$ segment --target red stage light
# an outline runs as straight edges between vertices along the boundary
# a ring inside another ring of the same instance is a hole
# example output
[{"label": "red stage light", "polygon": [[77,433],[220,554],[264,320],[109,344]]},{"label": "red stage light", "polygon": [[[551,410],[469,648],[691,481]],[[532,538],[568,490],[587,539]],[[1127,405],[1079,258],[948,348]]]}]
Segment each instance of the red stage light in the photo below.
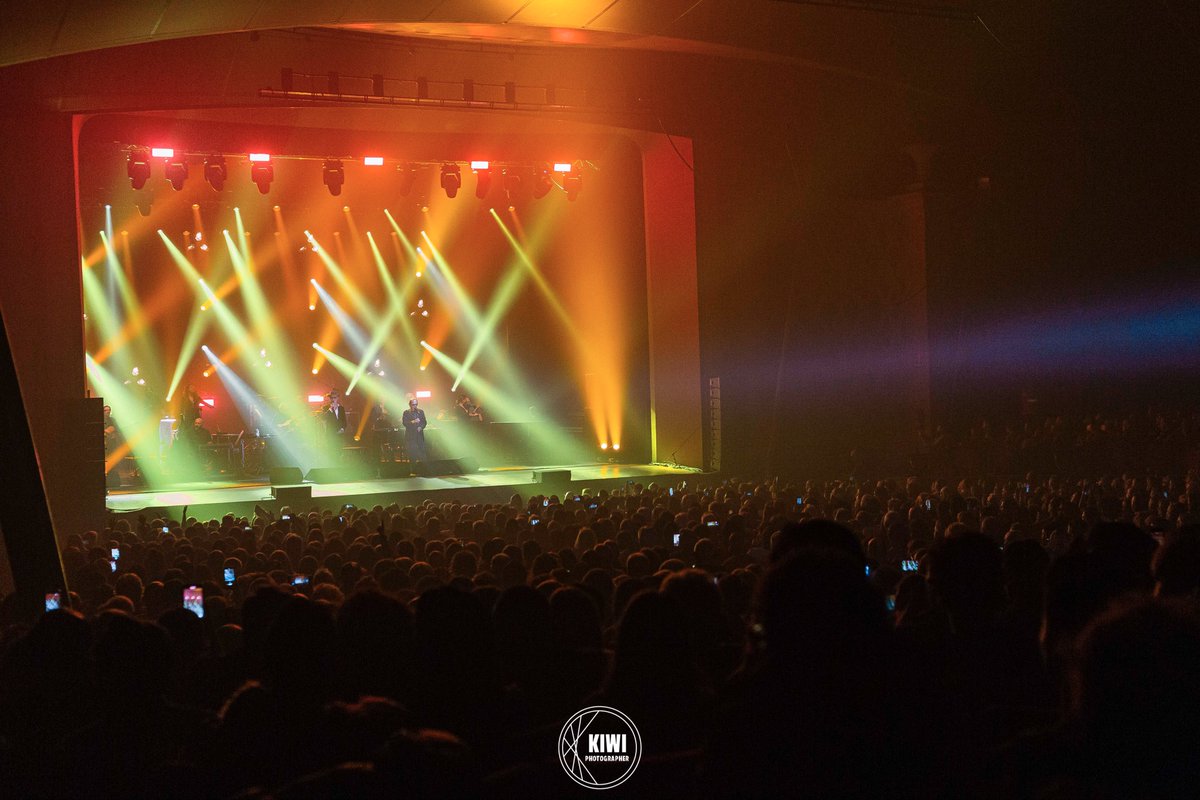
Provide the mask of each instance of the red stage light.
[{"label": "red stage light", "polygon": [[432,397],[432,392],[429,390],[419,390],[414,393],[416,398],[421,399],[428,399]]},{"label": "red stage light", "polygon": [[470,162],[471,170],[488,170],[491,162],[484,160],[474,160]]},{"label": "red stage light", "polygon": [[441,170],[440,184],[449,199],[453,199],[456,195],[462,183],[461,172],[460,167],[456,164],[444,164]]},{"label": "red stage light", "polygon": [[225,181],[227,177],[227,169],[224,157],[217,155],[208,157],[205,161],[204,172],[206,181],[211,185],[214,190],[219,191],[223,189]]},{"label": "red stage light", "polygon": [[168,159],[174,157],[174,152],[173,148],[165,148],[158,147],[152,148],[151,153],[152,157],[157,158],[164,158]]},{"label": "red stage light", "polygon": [[[273,166],[268,160],[264,163],[261,159],[259,163],[253,163],[251,167],[251,178],[262,194],[267,194],[274,176],[273,171]],[[268,155],[263,159],[269,159]]]},{"label": "red stage light", "polygon": [[535,199],[541,199],[553,188],[553,184],[549,174],[549,169],[545,164],[535,169],[532,194]]},{"label": "red stage light", "polygon": [[368,156],[364,158],[364,166],[381,166],[385,163],[383,157],[377,156]]},{"label": "red stage light", "polygon": [[256,162],[263,163],[270,162],[271,156],[265,153],[249,153],[249,160],[252,162]]},{"label": "red stage light", "polygon": [[133,189],[138,190],[143,188],[151,173],[149,161],[150,157],[149,151],[145,148],[134,148],[129,152],[127,164],[127,173]]},{"label": "red stage light", "polygon": [[188,166],[186,162],[172,159],[167,162],[165,169],[165,176],[176,191],[181,191],[188,176]]},{"label": "red stage light", "polygon": [[572,171],[572,165],[569,163],[560,162],[555,162],[553,167],[554,172],[559,173],[568,173]]},{"label": "red stage light", "polygon": [[344,169],[341,162],[337,160],[329,160],[324,163],[323,170],[323,181],[332,196],[339,196],[345,179]]}]

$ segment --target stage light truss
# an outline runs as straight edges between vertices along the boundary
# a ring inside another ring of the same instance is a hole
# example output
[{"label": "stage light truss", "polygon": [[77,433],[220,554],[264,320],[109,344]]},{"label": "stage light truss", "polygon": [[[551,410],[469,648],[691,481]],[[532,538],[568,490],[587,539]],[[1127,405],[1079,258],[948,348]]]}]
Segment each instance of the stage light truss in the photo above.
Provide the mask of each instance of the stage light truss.
[{"label": "stage light truss", "polygon": [[307,73],[284,67],[281,71],[280,89],[261,88],[258,95],[263,98],[374,105],[404,105],[494,111],[514,110],[525,111],[549,111],[555,113],[654,114],[637,91],[597,91],[593,89],[564,87],[551,84],[533,85],[511,82],[496,83],[466,79],[440,80],[425,76],[405,77],[386,77],[381,74],[365,75],[350,75],[337,72]]},{"label": "stage light truss", "polygon": [[152,175],[152,163],[157,160],[163,164],[163,176],[179,191],[188,176],[188,163],[196,164],[202,170],[206,180],[217,191],[222,191],[229,170],[239,163],[248,166],[252,181],[266,194],[274,177],[274,164],[278,162],[301,161],[318,161],[322,163],[322,180],[332,195],[338,196],[346,179],[347,166],[356,165],[374,173],[379,166],[394,166],[398,174],[400,195],[408,195],[419,172],[426,171],[431,175],[440,175],[439,183],[453,197],[462,184],[461,174],[468,171],[476,175],[476,195],[482,199],[488,194],[493,176],[500,176],[504,190],[511,195],[516,192],[527,178],[535,200],[543,197],[556,185],[572,200],[576,199],[582,188],[584,170],[597,171],[597,167],[590,161],[582,159],[571,161],[548,160],[539,162],[471,159],[417,160],[376,155],[356,156],[347,154],[333,155],[216,152],[211,149],[185,150],[135,144],[122,146],[132,187],[141,190]]}]

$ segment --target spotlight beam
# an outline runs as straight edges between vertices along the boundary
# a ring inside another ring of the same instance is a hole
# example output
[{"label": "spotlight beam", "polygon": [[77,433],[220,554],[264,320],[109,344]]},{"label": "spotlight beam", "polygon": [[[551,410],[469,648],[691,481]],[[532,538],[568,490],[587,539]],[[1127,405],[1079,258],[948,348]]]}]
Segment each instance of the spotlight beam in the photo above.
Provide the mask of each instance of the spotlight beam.
[{"label": "spotlight beam", "polygon": [[485,316],[478,329],[450,390],[456,391],[462,380],[486,345],[494,344],[493,334],[499,322],[519,295],[526,278],[525,271],[515,266],[508,270],[492,297]]},{"label": "spotlight beam", "polygon": [[198,305],[194,305],[182,342],[176,361],[173,373],[165,399],[170,402],[174,395],[204,333],[207,329],[209,317],[199,310]]},{"label": "spotlight beam", "polygon": [[[113,410],[113,418],[128,448],[138,459],[138,466],[150,486],[156,488],[167,484],[167,478],[161,460],[157,438],[159,419],[157,414],[147,412],[137,394],[124,385],[122,381],[96,362],[91,356],[85,354],[85,366],[89,380],[98,393]],[[115,453],[113,464],[106,463],[106,472],[116,465]]]},{"label": "spotlight beam", "polygon": [[350,300],[355,309],[367,323],[373,325],[378,322],[379,314],[367,301],[356,285],[347,276],[336,260],[331,257],[312,234],[306,230],[305,234],[311,246],[335,280],[339,287]]},{"label": "spotlight beam", "polygon": [[369,343],[365,332],[320,283],[313,279],[312,284],[316,290],[321,300],[337,324],[344,337],[353,345],[359,355],[366,351]]},{"label": "spotlight beam", "polygon": [[283,450],[288,460],[306,472],[318,463],[321,456],[306,444],[294,428],[281,428],[282,423],[287,419],[307,412],[307,408],[301,408],[299,401],[281,403],[282,410],[278,409],[259,394],[229,366],[205,346],[202,351],[236,405],[244,422],[252,418],[252,408],[257,408],[261,413],[264,426],[273,434],[272,442]]},{"label": "spotlight beam", "polygon": [[[492,417],[507,421],[522,421],[528,418],[530,405],[526,398],[518,398],[501,391],[488,381],[474,373],[467,372],[462,382],[470,395],[480,400],[482,405]],[[589,456],[580,444],[555,425],[538,424],[531,427],[531,436],[561,463],[571,463],[587,460]],[[449,374],[456,374],[461,368],[461,363],[425,341],[422,346],[439,365]]]}]

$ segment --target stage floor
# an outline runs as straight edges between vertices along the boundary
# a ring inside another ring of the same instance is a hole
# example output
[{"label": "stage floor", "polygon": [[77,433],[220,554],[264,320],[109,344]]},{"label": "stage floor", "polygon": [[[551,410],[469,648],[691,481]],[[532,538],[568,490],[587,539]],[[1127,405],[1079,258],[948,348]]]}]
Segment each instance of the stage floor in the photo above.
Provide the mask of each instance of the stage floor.
[{"label": "stage floor", "polygon": [[[433,499],[444,493],[469,502],[506,502],[512,494],[560,494],[567,490],[614,488],[630,480],[643,483],[686,480],[688,476],[700,474],[700,469],[654,464],[625,464],[591,463],[586,464],[526,466],[484,469],[468,474],[443,476],[361,480],[341,483],[311,484],[312,500],[301,504],[305,510],[312,507],[337,508],[348,502],[360,507],[398,503],[402,505]],[[270,483],[217,483],[209,481],[182,484],[168,491],[112,491],[106,497],[106,509],[115,514],[142,513],[178,517],[186,505],[189,516],[210,517],[227,513],[251,515],[256,504],[277,511],[281,503],[273,497]],[[534,481],[534,471],[570,470],[570,484],[540,484]]]}]

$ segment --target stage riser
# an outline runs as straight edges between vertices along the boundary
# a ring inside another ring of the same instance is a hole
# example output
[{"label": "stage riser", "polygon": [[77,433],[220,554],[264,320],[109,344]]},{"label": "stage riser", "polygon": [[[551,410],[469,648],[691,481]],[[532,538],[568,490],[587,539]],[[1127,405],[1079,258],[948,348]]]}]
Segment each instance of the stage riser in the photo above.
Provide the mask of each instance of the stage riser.
[{"label": "stage riser", "polygon": [[[501,485],[467,485],[468,477],[449,477],[441,479],[449,481],[462,480],[464,485],[429,488],[421,488],[416,484],[429,479],[411,478],[403,482],[414,484],[413,488],[394,489],[383,486],[373,491],[369,484],[361,491],[313,496],[311,501],[292,505],[293,510],[306,512],[312,508],[337,510],[348,503],[364,509],[394,503],[401,505],[415,505],[428,499],[438,502],[452,500],[470,503],[506,503],[515,492],[525,499],[533,495],[579,493],[585,488],[594,492],[602,488],[611,490],[623,487],[630,480],[646,485],[652,482],[675,484],[683,480],[694,481],[700,478],[699,472],[642,466],[634,469],[645,474],[625,474],[615,477],[591,477],[573,480],[567,485],[533,483],[532,470],[512,471],[512,480]],[[270,497],[270,487],[263,486],[260,498],[206,503],[200,492],[192,492],[187,515],[204,519],[218,517],[227,513],[243,516],[253,515],[256,504],[277,513],[284,503]],[[149,517],[166,515],[177,519],[182,506],[151,505],[143,508],[111,512],[118,516],[129,514],[143,514]],[[313,492],[323,492],[322,486],[315,486]]]}]

